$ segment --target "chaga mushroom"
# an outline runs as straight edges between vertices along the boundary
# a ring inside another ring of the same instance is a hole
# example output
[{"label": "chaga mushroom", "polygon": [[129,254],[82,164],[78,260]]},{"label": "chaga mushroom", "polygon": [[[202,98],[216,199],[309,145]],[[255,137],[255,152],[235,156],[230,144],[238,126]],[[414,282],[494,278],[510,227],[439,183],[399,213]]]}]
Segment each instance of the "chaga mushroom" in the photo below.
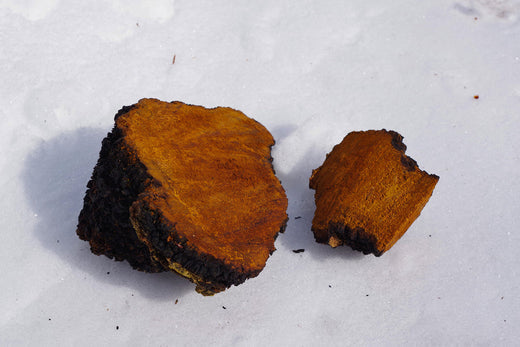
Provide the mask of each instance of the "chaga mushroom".
[{"label": "chaga mushroom", "polygon": [[88,186],[77,230],[79,237],[90,242],[92,252],[120,260],[126,260],[136,269],[148,272],[174,271],[197,284],[197,291],[205,295],[211,295],[258,275],[275,249],[274,242],[279,232],[283,232],[288,218],[286,212],[288,202],[284,190],[274,173],[270,151],[275,142],[270,133],[258,122],[233,109],[219,107],[212,109],[176,102],[168,103],[153,99],[144,99],[132,106],[124,107],[116,114],[114,128],[103,141],[99,159]]},{"label": "chaga mushroom", "polygon": [[403,137],[395,131],[371,131],[349,133],[327,156],[322,166],[313,171],[310,181],[310,188],[315,190],[316,211],[312,223],[312,230],[317,242],[328,244],[333,247],[347,245],[366,254],[372,253],[378,257],[392,247],[395,243],[406,231],[418,216],[432,194],[439,177],[420,170],[415,160],[405,155],[406,147],[402,141]]}]

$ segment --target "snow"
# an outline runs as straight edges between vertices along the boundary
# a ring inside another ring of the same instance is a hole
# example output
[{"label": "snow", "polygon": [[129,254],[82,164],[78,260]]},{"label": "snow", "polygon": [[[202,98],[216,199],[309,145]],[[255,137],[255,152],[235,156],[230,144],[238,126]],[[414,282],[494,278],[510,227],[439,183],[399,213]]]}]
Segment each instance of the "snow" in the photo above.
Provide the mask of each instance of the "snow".
[{"label": "snow", "polygon": [[[248,345],[515,345],[520,337],[519,258],[520,126],[520,0],[360,1],[153,1],[4,1],[0,1],[0,149],[0,221],[0,345],[63,345]],[[201,297],[189,282],[172,274],[145,274],[132,270],[129,265],[91,254],[87,243],[78,239],[74,231],[86,186],[104,137],[113,124],[113,116],[121,106],[132,104],[145,97],[238,109],[268,127],[278,143],[273,149],[274,166],[288,194],[290,219],[286,232],[276,240],[277,249],[260,275],[213,297]],[[325,155],[350,131],[385,128],[403,134],[409,153],[423,169],[441,176],[430,202],[402,239],[382,257],[365,256],[346,248],[332,249],[314,242],[310,227],[314,209],[313,192],[307,188],[311,171],[323,162]],[[301,248],[306,252],[295,254],[292,250]]]}]

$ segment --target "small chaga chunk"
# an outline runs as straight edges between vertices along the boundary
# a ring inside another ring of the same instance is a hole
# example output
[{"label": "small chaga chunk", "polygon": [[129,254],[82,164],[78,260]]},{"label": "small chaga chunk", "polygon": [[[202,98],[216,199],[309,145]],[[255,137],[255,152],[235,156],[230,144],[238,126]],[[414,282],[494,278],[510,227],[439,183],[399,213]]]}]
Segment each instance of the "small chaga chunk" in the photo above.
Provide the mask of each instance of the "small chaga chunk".
[{"label": "small chaga chunk", "polygon": [[419,169],[416,161],[405,155],[406,147],[402,141],[403,137],[398,132],[382,130],[378,131],[371,130],[363,132],[351,132],[327,156],[322,166],[313,171],[310,181],[310,188],[315,190],[316,211],[312,223],[312,228],[316,241],[335,247],[345,244],[366,254],[372,253],[378,257],[392,247],[395,243],[406,231],[418,216],[430,197],[439,178]]},{"label": "small chaga chunk", "polygon": [[273,251],[275,238],[285,228],[287,203],[285,192],[275,174],[272,166],[271,147],[275,144],[272,136],[262,125],[238,111],[221,107],[210,109],[176,102],[168,103],[153,99],[143,99],[133,106],[125,107],[116,114],[114,128],[103,141],[100,157],[88,186],[76,233],[81,239],[89,241],[92,252],[120,260],[126,260],[136,269],[149,272],[173,271],[197,283],[197,291],[205,295],[211,295],[258,275]]}]

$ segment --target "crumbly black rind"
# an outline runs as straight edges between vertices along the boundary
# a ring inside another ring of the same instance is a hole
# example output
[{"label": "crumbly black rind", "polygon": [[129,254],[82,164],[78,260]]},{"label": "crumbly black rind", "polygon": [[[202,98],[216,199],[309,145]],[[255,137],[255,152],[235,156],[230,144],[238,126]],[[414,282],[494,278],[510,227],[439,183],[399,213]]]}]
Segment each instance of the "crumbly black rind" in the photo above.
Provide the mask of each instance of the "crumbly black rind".
[{"label": "crumbly black rind", "polygon": [[363,227],[352,227],[339,223],[330,223],[328,231],[329,238],[334,237],[339,240],[344,244],[349,246],[353,249],[362,252],[366,255],[371,253],[378,257],[384,253],[377,249],[377,240],[375,236],[366,232]]},{"label": "crumbly black rind", "polygon": [[[122,132],[115,126],[103,141],[98,162],[95,167],[84,198],[84,204],[78,220],[77,234],[81,239],[89,242],[93,253],[99,255],[103,254],[108,257],[120,261],[127,260],[133,268],[141,271],[152,272],[160,272],[164,270],[161,264],[153,260],[146,245],[139,240],[129,218],[129,208],[143,190],[145,182],[149,177],[144,166],[132,158],[130,153],[122,149]],[[116,114],[115,119],[131,110],[133,106],[124,107]]]}]

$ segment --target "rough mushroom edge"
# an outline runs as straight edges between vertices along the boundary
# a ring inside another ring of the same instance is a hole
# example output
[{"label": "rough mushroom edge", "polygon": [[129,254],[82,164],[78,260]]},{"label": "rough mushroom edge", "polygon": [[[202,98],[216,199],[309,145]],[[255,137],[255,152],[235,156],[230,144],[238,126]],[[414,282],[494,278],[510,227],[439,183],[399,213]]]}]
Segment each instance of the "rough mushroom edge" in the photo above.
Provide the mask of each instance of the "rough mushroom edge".
[{"label": "rough mushroom edge", "polygon": [[[344,245],[350,246],[353,250],[360,251],[366,255],[371,253],[378,257],[382,255],[385,252],[376,248],[377,240],[375,236],[368,233],[361,227],[356,227],[352,228],[349,226],[339,222],[330,222],[327,231],[328,238],[324,239],[320,239],[315,235],[316,242],[329,245],[334,248]],[[313,232],[318,230],[311,228]]]},{"label": "rough mushroom edge", "polygon": [[[127,260],[132,267],[137,270],[151,273],[165,271],[160,263],[153,260],[147,247],[138,238],[129,219],[129,208],[143,190],[147,177],[144,166],[131,157],[131,154],[121,150],[122,136],[121,130],[114,126],[103,140],[98,160],[94,169],[85,194],[83,207],[79,215],[76,233],[81,239],[89,242],[92,253],[106,256],[117,261]],[[116,114],[115,118],[131,110],[134,106],[125,106]]]}]

